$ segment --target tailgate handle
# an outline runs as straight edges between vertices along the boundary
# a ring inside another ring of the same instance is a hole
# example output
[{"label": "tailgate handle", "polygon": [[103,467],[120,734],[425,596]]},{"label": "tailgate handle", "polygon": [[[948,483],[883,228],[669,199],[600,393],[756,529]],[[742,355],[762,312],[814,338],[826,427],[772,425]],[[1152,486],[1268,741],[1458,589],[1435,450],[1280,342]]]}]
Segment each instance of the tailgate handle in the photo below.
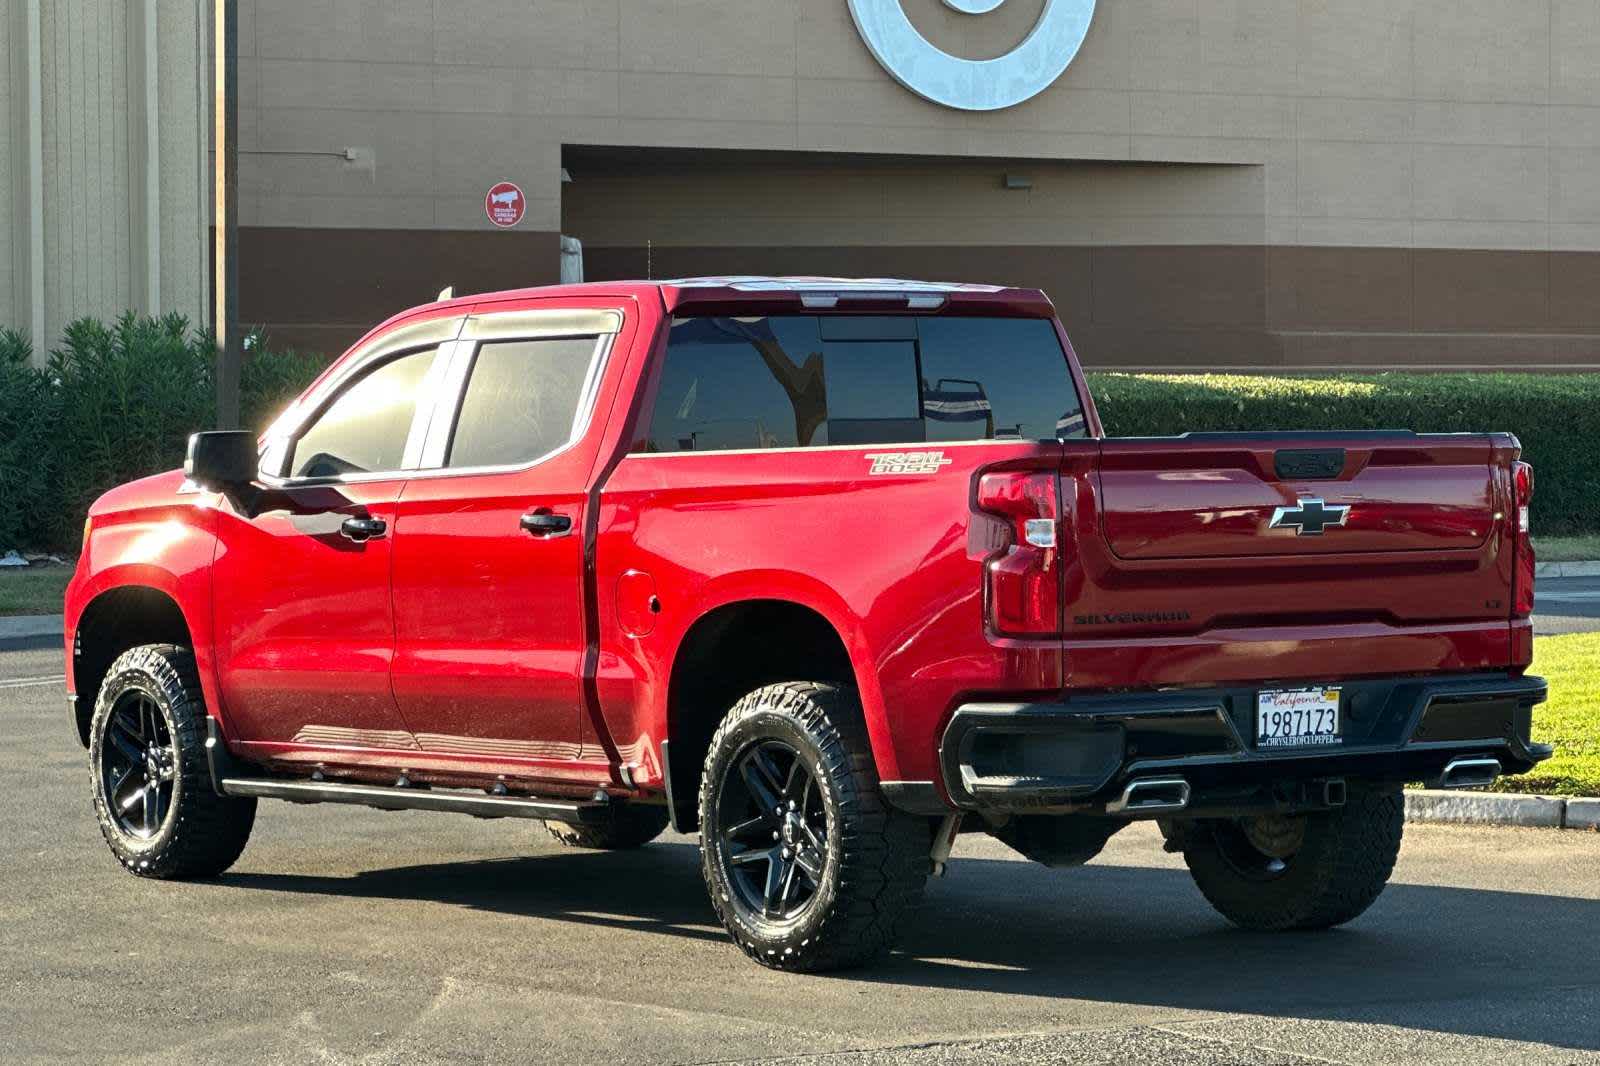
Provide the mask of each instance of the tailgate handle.
[{"label": "tailgate handle", "polygon": [[1281,480],[1297,480],[1330,479],[1339,477],[1344,470],[1346,454],[1343,448],[1328,449],[1284,449],[1274,452],[1274,464],[1276,476]]}]

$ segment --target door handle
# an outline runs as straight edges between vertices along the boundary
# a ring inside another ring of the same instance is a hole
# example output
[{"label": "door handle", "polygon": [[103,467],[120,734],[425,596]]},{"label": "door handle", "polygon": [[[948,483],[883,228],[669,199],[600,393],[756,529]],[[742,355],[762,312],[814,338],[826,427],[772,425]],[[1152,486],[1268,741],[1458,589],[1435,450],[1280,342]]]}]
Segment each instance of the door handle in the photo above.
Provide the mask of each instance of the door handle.
[{"label": "door handle", "polygon": [[360,543],[371,539],[380,538],[386,534],[387,526],[385,521],[377,518],[352,516],[345,519],[340,526],[340,534],[354,542]]},{"label": "door handle", "polygon": [[571,532],[572,521],[569,516],[540,510],[523,514],[520,519],[520,528],[536,537],[547,538],[563,536]]}]

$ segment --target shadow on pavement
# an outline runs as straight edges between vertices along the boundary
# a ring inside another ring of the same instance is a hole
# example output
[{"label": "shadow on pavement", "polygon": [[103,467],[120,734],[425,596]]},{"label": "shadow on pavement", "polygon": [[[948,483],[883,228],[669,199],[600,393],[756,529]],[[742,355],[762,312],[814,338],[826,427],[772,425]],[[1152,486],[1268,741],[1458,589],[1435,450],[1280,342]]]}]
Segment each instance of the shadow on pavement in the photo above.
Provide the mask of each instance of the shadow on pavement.
[{"label": "shadow on pavement", "polygon": [[[1177,1009],[1375,1023],[1600,1051],[1600,1021],[1592,994],[1570,1011],[1560,1006],[1564,990],[1596,988],[1600,901],[1522,893],[1393,884],[1368,914],[1347,928],[1322,933],[1254,934],[1235,930],[1207,907],[1183,870],[1098,865],[1058,872],[1019,862],[957,857],[946,879],[930,882],[927,904],[908,925],[900,950],[874,967],[836,975],[833,980],[1163,1006]],[[716,942],[724,940],[706,897],[693,844],[660,843],[632,853],[572,853],[393,868],[337,877],[258,873],[225,875],[223,883],[253,889],[335,896],[428,900],[485,911]],[[1536,1025],[1520,1012],[1543,1001]],[[1479,1009],[1483,1000],[1507,1004],[1492,1014]]]}]

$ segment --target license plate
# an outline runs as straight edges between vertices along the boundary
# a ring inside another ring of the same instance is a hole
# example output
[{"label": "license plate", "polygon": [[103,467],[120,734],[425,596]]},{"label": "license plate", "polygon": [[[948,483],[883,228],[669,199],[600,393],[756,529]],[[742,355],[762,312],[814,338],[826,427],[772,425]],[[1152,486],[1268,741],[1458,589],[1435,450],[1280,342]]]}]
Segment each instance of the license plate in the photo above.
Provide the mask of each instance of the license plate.
[{"label": "license plate", "polygon": [[1256,719],[1256,747],[1263,748],[1310,747],[1340,743],[1340,688],[1316,688],[1262,691],[1258,693]]}]

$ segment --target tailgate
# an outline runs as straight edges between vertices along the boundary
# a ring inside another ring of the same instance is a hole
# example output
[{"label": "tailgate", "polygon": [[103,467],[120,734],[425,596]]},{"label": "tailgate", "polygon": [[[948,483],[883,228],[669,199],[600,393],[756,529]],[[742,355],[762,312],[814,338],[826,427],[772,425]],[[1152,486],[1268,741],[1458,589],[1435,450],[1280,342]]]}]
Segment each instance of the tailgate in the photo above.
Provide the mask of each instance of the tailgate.
[{"label": "tailgate", "polygon": [[1074,565],[1064,587],[1067,664],[1072,683],[1089,687],[1153,686],[1279,680],[1328,681],[1352,677],[1504,668],[1511,658],[1510,471],[1518,447],[1511,436],[1392,433],[1282,433],[1103,439],[1096,456],[1068,442],[1062,482]]},{"label": "tailgate", "polygon": [[1302,436],[1287,434],[1248,436],[1193,435],[1167,440],[1107,440],[1101,457],[1102,525],[1111,550],[1123,559],[1204,558],[1334,554],[1347,556],[1400,551],[1481,550],[1498,520],[1489,436],[1404,434]]}]

